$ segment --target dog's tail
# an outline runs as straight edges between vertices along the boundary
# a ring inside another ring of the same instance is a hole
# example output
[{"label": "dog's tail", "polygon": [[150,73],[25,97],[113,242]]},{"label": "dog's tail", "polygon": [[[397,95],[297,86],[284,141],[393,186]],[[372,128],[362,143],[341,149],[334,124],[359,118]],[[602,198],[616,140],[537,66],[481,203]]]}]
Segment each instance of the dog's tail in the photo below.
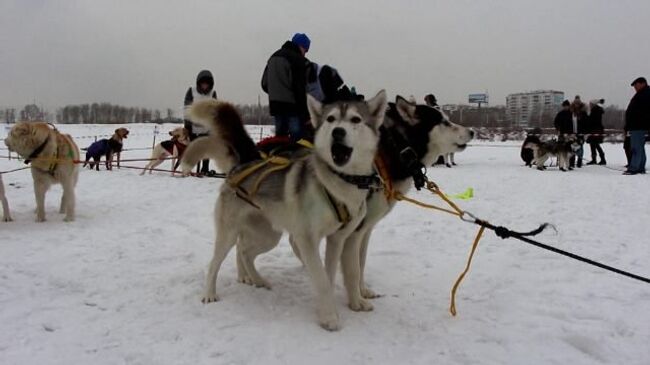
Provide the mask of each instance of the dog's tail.
[{"label": "dog's tail", "polygon": [[234,166],[256,160],[261,159],[258,149],[246,130],[240,115],[236,108],[229,103],[212,99],[197,102],[190,107],[189,114],[192,121],[210,128],[209,136],[197,139],[189,144],[183,155],[181,168],[184,173],[188,173],[197,162],[207,157],[215,160],[219,169],[225,172],[230,171]]}]

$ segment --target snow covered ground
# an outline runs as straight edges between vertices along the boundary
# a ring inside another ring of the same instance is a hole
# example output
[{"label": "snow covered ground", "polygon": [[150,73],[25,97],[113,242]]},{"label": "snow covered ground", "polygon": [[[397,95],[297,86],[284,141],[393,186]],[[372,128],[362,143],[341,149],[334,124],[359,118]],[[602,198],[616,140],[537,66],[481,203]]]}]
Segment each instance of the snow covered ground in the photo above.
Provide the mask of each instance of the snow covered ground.
[{"label": "snow covered ground", "polygon": [[[221,179],[173,178],[164,172],[140,177],[137,170],[124,169],[101,172],[82,170],[77,190],[77,221],[65,224],[56,210],[61,191],[58,185],[49,192],[46,205],[48,222],[35,224],[33,190],[29,170],[3,175],[15,222],[0,224],[0,364],[8,364],[412,364],[650,364],[650,286],[513,240],[502,240],[487,232],[480,245],[471,270],[460,288],[457,305],[459,315],[453,319],[448,312],[450,288],[465,262],[476,228],[455,218],[402,203],[379,225],[371,240],[366,279],[382,297],[374,300],[375,311],[357,314],[348,310],[339,274],[336,292],[343,329],[329,333],[317,326],[311,286],[307,275],[284,238],[279,247],[258,259],[259,271],[273,284],[271,292],[237,283],[233,251],[225,262],[217,285],[222,301],[204,306],[200,301],[206,267],[211,257],[214,234],[212,211]],[[458,204],[480,217],[519,230],[529,230],[546,221],[556,224],[560,234],[543,233],[539,240],[644,276],[650,276],[649,176],[621,176],[622,172],[593,165],[565,174],[554,168],[542,172],[520,166],[518,142],[508,143],[478,143],[456,157],[458,168],[430,168],[428,175],[448,193],[459,193],[472,186],[476,197]],[[151,147],[153,125],[132,126],[125,148]],[[77,137],[111,133],[116,126],[63,126],[59,128]],[[624,158],[621,145],[605,145],[609,166],[622,169]],[[21,167],[23,163],[0,158],[0,171]],[[148,150],[124,151],[123,158],[148,157]],[[437,201],[426,192],[409,194],[433,202]],[[77,139],[80,147],[86,147],[93,138]]]}]

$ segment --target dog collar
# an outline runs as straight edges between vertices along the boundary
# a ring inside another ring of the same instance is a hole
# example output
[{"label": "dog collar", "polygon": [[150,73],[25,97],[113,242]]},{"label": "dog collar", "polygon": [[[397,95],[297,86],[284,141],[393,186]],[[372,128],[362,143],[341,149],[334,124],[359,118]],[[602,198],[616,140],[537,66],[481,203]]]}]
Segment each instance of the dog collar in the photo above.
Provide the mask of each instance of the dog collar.
[{"label": "dog collar", "polygon": [[333,169],[329,167],[330,171],[346,182],[355,185],[360,189],[370,189],[375,188],[381,186],[381,182],[378,175],[376,173],[369,175],[351,175],[340,172]]},{"label": "dog collar", "polygon": [[50,139],[49,135],[48,138],[38,147],[32,152],[24,162],[25,164],[29,164],[34,159],[38,157],[43,151]]}]

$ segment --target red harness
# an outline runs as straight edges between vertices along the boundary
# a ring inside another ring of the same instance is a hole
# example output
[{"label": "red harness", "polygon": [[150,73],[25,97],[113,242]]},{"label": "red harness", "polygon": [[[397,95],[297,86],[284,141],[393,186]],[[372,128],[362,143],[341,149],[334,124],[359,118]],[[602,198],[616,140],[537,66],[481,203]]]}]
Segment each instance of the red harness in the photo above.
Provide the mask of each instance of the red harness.
[{"label": "red harness", "polygon": [[180,158],[183,154],[187,146],[177,140],[168,140],[161,142],[161,146],[171,155],[175,154],[174,153],[174,147],[175,147],[178,153],[178,157]]}]

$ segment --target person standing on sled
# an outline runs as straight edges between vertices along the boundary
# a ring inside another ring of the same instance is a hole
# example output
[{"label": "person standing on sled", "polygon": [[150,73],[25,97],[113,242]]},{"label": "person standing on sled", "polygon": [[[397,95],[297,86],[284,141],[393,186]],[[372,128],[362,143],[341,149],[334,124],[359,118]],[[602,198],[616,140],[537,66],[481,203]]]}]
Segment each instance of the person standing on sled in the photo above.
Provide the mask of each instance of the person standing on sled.
[{"label": "person standing on sled", "polygon": [[276,136],[288,136],[293,143],[303,138],[305,122],[309,119],[306,100],[306,83],[307,60],[305,56],[310,47],[310,40],[305,33],[296,33],[290,41],[286,41],[279,50],[274,53],[268,60],[262,76],[261,87],[268,94],[270,114],[274,117]]},{"label": "person standing on sled", "polygon": [[[190,87],[187,91],[184,100],[184,112],[187,113],[189,106],[198,101],[209,99],[217,99],[217,95],[215,90],[213,90],[214,84],[213,76],[209,70],[201,70],[197,76],[195,87]],[[184,126],[188,131],[191,141],[208,135],[209,130],[200,124],[191,122],[185,114],[184,122]],[[205,159],[197,164],[197,174],[210,176],[217,173],[209,170],[209,159]]]}]

